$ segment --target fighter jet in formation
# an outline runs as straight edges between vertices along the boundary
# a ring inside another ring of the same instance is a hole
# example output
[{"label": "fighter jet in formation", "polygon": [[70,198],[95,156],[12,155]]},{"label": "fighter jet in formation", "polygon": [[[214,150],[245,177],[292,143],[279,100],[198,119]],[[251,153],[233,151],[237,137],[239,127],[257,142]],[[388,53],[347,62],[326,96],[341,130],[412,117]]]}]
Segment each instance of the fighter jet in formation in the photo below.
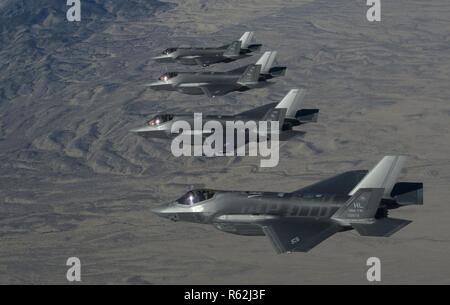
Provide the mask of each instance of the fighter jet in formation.
[{"label": "fighter jet in formation", "polygon": [[386,156],[369,172],[364,170],[350,171],[290,193],[250,192],[234,191],[192,190],[174,202],[152,210],[158,215],[167,219],[214,225],[217,229],[234,234],[255,236],[266,235],[278,253],[293,252],[306,252],[337,232],[354,229],[363,236],[389,237],[412,221],[387,217],[389,210],[409,205],[423,205],[423,183],[396,182],[405,162],[405,156]]},{"label": "fighter jet in formation", "polygon": [[177,62],[186,65],[197,65],[206,66],[217,63],[228,63],[243,58],[251,56],[253,52],[257,51],[261,48],[262,44],[251,44],[255,32],[245,32],[242,37],[238,40],[226,45],[214,48],[203,48],[185,47],[169,48],[163,51],[161,55],[153,58],[156,61],[162,63],[172,63]]},{"label": "fighter jet in formation", "polygon": [[238,91],[243,92],[254,88],[258,88],[266,86],[270,84],[269,80],[276,77],[285,75],[286,67],[272,67],[277,54],[276,50],[264,53],[262,57],[254,64],[249,65],[225,72],[168,72],[160,76],[159,81],[145,85],[154,90],[179,91],[177,92],[193,95],[207,95],[208,97],[221,96],[234,91]]},{"label": "fighter jet in formation", "polygon": [[[201,118],[203,123],[200,130],[193,130],[193,134],[197,134],[202,133],[205,137],[210,135],[207,130],[202,129],[207,122],[213,120],[219,122],[225,130],[226,122],[233,121],[241,121],[245,123],[251,121],[259,122],[262,121],[278,121],[280,128],[280,139],[285,140],[290,137],[293,127],[299,126],[308,123],[317,121],[319,109],[302,109],[302,104],[307,91],[303,89],[293,89],[278,103],[271,103],[234,115],[205,115]],[[172,139],[179,135],[176,130],[172,130],[172,126],[178,121],[184,121],[195,127],[193,114],[176,114],[160,113],[147,122],[145,126],[130,131],[145,137],[152,138],[164,138]]]}]

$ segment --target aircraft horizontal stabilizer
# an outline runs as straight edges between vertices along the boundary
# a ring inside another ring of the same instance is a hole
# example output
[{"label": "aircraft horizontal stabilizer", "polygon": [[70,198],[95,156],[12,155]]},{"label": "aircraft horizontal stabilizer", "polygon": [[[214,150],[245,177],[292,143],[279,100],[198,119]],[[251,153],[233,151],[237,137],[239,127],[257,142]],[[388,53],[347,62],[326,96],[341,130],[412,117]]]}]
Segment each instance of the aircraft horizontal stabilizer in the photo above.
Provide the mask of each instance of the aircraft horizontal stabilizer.
[{"label": "aircraft horizontal stabilizer", "polygon": [[302,124],[306,123],[310,123],[317,122],[318,120],[319,113],[319,109],[302,109],[296,112],[295,118]]},{"label": "aircraft horizontal stabilizer", "polygon": [[370,224],[352,224],[352,227],[362,236],[386,237],[388,237],[392,235],[407,225],[412,222],[408,220],[397,219],[391,218],[383,218],[381,219],[377,219],[374,223]]},{"label": "aircraft horizontal stabilizer", "polygon": [[261,49],[262,45],[263,44],[251,44],[246,48],[249,50],[253,52],[259,51]]},{"label": "aircraft horizontal stabilizer", "polygon": [[408,205],[423,205],[423,183],[411,182],[400,182],[396,183],[391,193],[391,196],[398,204],[403,206]]},{"label": "aircraft horizontal stabilizer", "polygon": [[273,77],[277,77],[284,76],[286,73],[287,67],[279,66],[271,68],[270,67],[269,74]]}]

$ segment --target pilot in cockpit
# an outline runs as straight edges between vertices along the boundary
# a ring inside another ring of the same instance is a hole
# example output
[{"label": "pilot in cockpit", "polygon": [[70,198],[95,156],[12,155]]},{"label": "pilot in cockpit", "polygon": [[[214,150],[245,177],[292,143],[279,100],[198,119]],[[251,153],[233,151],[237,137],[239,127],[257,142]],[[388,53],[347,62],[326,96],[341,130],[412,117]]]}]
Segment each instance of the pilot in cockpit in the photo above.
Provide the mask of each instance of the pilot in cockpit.
[{"label": "pilot in cockpit", "polygon": [[169,48],[165,50],[161,53],[164,55],[168,55],[177,51],[177,48]]},{"label": "pilot in cockpit", "polygon": [[159,80],[163,81],[167,81],[172,78],[176,77],[179,74],[175,72],[168,72],[164,74],[159,77]]},{"label": "pilot in cockpit", "polygon": [[167,115],[158,115],[151,119],[147,124],[150,126],[157,126],[164,123],[172,120],[174,116],[166,114]]},{"label": "pilot in cockpit", "polygon": [[214,196],[214,192],[209,190],[192,190],[194,191],[189,191],[189,192],[179,199],[176,201],[180,204],[188,205],[192,205],[209,199],[213,197]]}]

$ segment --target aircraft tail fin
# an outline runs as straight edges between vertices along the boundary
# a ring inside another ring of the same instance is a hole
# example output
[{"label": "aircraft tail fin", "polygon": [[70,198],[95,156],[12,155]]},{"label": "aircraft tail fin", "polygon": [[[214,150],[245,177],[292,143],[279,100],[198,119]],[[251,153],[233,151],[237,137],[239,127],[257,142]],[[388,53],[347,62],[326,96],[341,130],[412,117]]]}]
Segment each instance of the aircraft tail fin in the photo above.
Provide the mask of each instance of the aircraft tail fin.
[{"label": "aircraft tail fin", "polygon": [[352,227],[362,236],[385,237],[391,236],[398,231],[404,227],[411,223],[411,221],[407,220],[391,218],[383,218],[375,220],[372,224],[352,224]]},{"label": "aircraft tail fin", "polygon": [[271,69],[274,63],[277,53],[277,51],[268,51],[267,53],[266,51],[256,63],[256,65],[260,65],[261,67],[261,73],[264,74],[269,74],[271,73]]},{"label": "aircraft tail fin", "polygon": [[233,41],[228,47],[223,54],[223,56],[231,58],[239,56],[241,49],[241,41]]},{"label": "aircraft tail fin", "polygon": [[297,113],[300,109],[306,94],[306,90],[304,89],[293,89],[289,91],[289,92],[278,104],[275,108],[279,109],[283,108],[287,109],[286,113],[286,117],[291,118],[296,118]]},{"label": "aircraft tail fin", "polygon": [[261,76],[264,79],[269,79],[273,77],[284,75],[286,67],[272,67],[277,53],[276,51],[270,51],[264,53],[258,61],[254,65],[250,65],[242,67],[230,71],[228,72],[239,73],[244,71],[237,83],[245,86],[249,86],[257,84]]},{"label": "aircraft tail fin", "polygon": [[278,122],[279,124],[279,133],[282,129],[286,118],[286,109],[282,108],[278,109],[276,108],[272,108],[266,113],[262,119],[262,121],[273,122]]},{"label": "aircraft tail fin", "polygon": [[331,217],[341,223],[347,224],[360,223],[371,224],[374,220],[381,201],[383,197],[384,189],[382,188],[361,188]]},{"label": "aircraft tail fin", "polygon": [[380,218],[376,217],[384,192],[384,188],[361,188],[348,200],[346,204],[339,209],[332,217],[332,219],[345,226],[350,226],[356,230],[361,236],[368,236],[389,237],[410,223],[412,221],[385,217]]},{"label": "aircraft tail fin", "polygon": [[391,193],[404,165],[406,158],[405,156],[385,156],[360,182],[350,193],[349,195],[352,196],[360,189],[365,188],[384,188],[384,197],[390,198]]},{"label": "aircraft tail fin", "polygon": [[250,32],[245,32],[241,37],[239,40],[241,43],[241,48],[244,49],[248,49],[252,40],[254,36],[254,32]]},{"label": "aircraft tail fin", "polygon": [[238,83],[244,86],[250,86],[258,84],[259,79],[261,71],[261,66],[259,65],[249,65],[241,76],[238,81]]},{"label": "aircraft tail fin", "polygon": [[306,95],[306,89],[293,89],[289,91],[289,92],[275,108],[280,109],[287,109],[286,114],[286,120],[293,126],[301,125],[306,123],[317,122],[318,119],[319,109],[302,109],[301,107],[304,99]]}]

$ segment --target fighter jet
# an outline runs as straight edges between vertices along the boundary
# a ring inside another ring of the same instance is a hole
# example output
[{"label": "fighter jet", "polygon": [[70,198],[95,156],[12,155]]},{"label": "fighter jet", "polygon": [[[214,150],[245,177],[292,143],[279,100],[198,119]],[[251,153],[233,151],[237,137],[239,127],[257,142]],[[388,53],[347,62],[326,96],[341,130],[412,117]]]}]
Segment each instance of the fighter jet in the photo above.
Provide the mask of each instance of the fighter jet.
[{"label": "fighter jet", "polygon": [[[172,139],[178,136],[179,134],[177,129],[172,130],[172,126],[179,121],[184,121],[189,123],[192,129],[192,134],[201,134],[205,137],[210,136],[210,130],[203,128],[206,122],[213,120],[218,122],[222,125],[224,131],[227,122],[232,121],[232,122],[241,121],[245,123],[252,121],[258,122],[263,121],[278,121],[280,126],[279,135],[279,140],[286,140],[297,134],[292,128],[298,126],[308,123],[316,122],[318,117],[319,109],[302,109],[303,100],[306,94],[306,89],[293,89],[278,103],[271,103],[234,115],[206,115],[202,116],[202,124],[199,130],[195,130],[194,118],[194,114],[177,114],[161,113],[155,116],[144,126],[130,131],[147,138],[159,138]],[[248,144],[249,139],[249,135],[247,134],[243,144]],[[237,149],[236,142],[232,148]]]},{"label": "fighter jet", "polygon": [[160,76],[159,81],[145,85],[154,90],[179,91],[177,92],[193,95],[207,95],[208,97],[221,96],[234,91],[246,91],[255,88],[263,87],[270,84],[267,80],[284,75],[287,67],[272,67],[277,53],[275,50],[270,52],[265,52],[261,58],[254,64],[245,66],[226,72],[168,72]]},{"label": "fighter jet", "polygon": [[201,48],[185,47],[169,48],[163,51],[161,55],[153,58],[155,61],[163,63],[170,63],[177,62],[186,65],[199,65],[206,66],[217,63],[228,63],[243,58],[251,56],[253,52],[257,51],[261,48],[261,44],[251,44],[255,32],[245,32],[240,39],[229,44],[214,48]]},{"label": "fighter jet", "polygon": [[211,224],[221,231],[235,234],[252,236],[265,235],[278,253],[293,252],[307,252],[329,237],[338,232],[354,229],[362,236],[381,237],[388,237],[409,224],[409,220],[397,219],[388,217],[389,210],[410,205],[423,205],[423,183],[396,182],[405,162],[405,156],[385,156],[371,171],[359,170],[344,173],[290,193],[251,192],[233,191],[218,191],[206,189],[191,190],[176,201],[152,210],[158,215],[167,219],[206,224]]}]

